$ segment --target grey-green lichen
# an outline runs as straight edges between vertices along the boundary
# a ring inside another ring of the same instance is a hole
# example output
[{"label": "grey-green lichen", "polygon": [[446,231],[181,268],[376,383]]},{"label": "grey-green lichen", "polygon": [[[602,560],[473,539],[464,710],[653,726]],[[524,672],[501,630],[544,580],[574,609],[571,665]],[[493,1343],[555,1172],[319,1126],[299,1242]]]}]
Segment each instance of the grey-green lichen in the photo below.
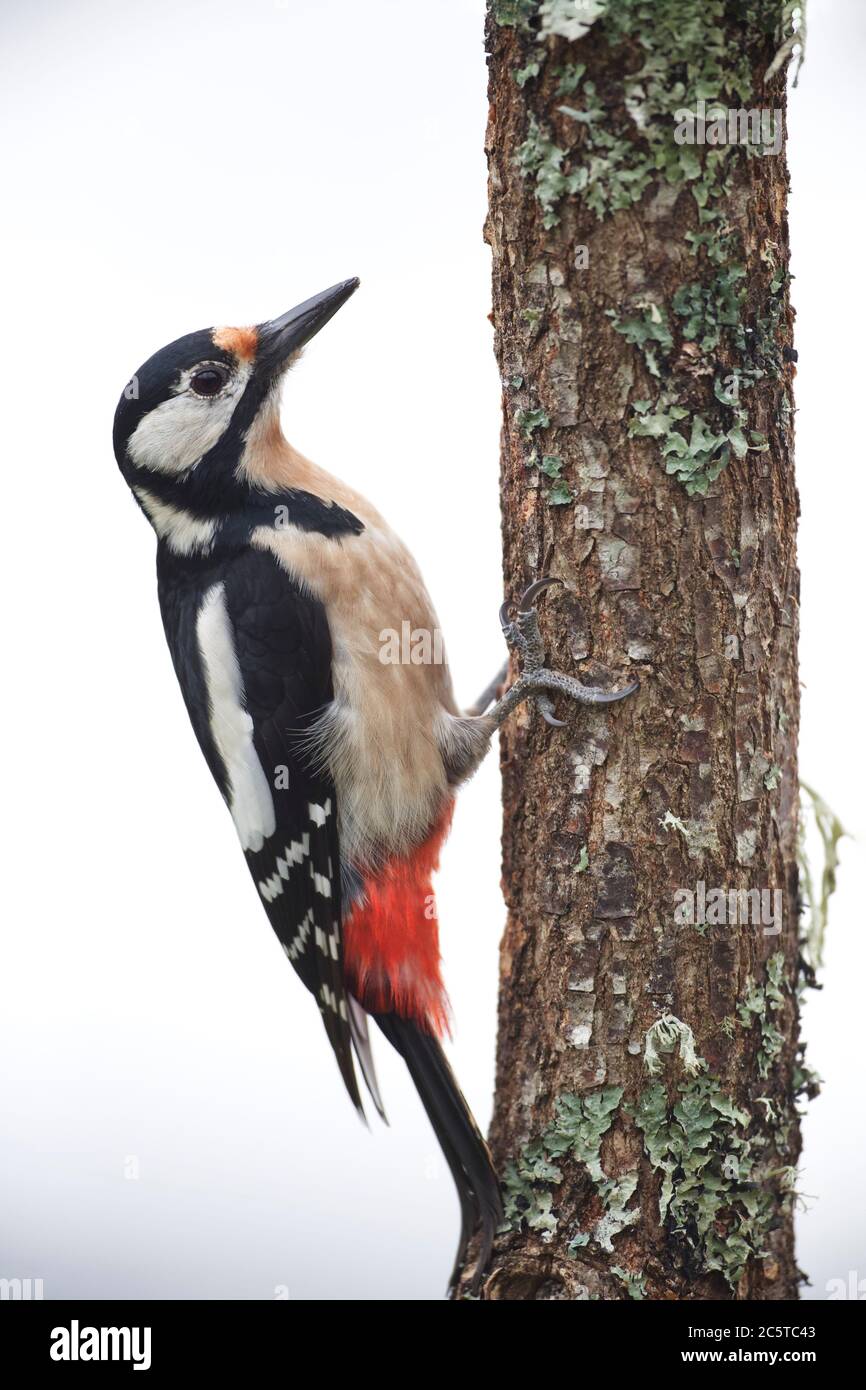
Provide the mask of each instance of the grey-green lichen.
[{"label": "grey-green lichen", "polygon": [[[809,785],[801,781],[800,811],[798,833],[798,863],[800,875],[802,905],[808,915],[801,936],[801,948],[813,973],[822,965],[828,917],[829,901],[836,889],[840,842],[847,834],[840,820],[820,795]],[[807,829],[811,820],[817,831],[823,850],[820,891],[816,891],[811,865],[806,850]]]},{"label": "grey-green lichen", "polygon": [[[699,228],[686,236],[698,273],[676,291],[670,305],[637,302],[621,310],[608,310],[615,328],[640,350],[649,375],[666,380],[658,398],[634,403],[629,435],[657,441],[662,465],[692,496],[703,496],[730,462],[767,449],[767,438],[752,428],[741,392],[769,374],[778,380],[784,367],[779,342],[785,276],[770,246],[762,255],[768,268],[767,305],[744,320],[745,268],[739,258],[740,240],[726,219],[722,200],[731,190],[737,161],[753,156],[760,148],[747,140],[703,145],[677,142],[677,125],[698,100],[723,112],[754,107],[751,55],[755,32],[774,38],[777,48],[768,78],[803,44],[803,8],[786,0],[742,0],[734,24],[724,0],[616,0],[594,0],[577,8],[568,0],[492,0],[493,18],[531,35],[532,47],[515,77],[521,86],[539,77],[547,61],[592,28],[613,48],[625,44],[641,53],[641,64],[622,79],[621,114],[612,113],[609,91],[602,102],[583,62],[560,62],[555,68],[561,133],[557,135],[532,111],[515,161],[532,186],[547,230],[559,225],[563,200],[576,195],[600,220],[639,201],[654,183],[691,189]],[[712,376],[712,399],[699,407],[692,403],[696,379]],[[785,424],[790,414],[785,398],[779,408]],[[561,489],[554,500],[570,500]]]},{"label": "grey-green lichen", "polygon": [[649,1075],[659,1075],[663,1069],[663,1056],[668,1057],[678,1050],[681,1062],[688,1075],[695,1076],[707,1067],[705,1060],[697,1054],[694,1033],[690,1026],[666,1011],[645,1033],[643,1061]]},{"label": "grey-green lichen", "polygon": [[[700,413],[681,404],[679,378],[670,361],[674,342],[666,310],[653,303],[643,321],[612,314],[614,328],[642,348],[648,373],[657,377],[664,375],[667,385],[655,401],[646,398],[633,402],[629,431],[631,437],[656,439],[666,472],[682,483],[689,495],[704,495],[733,457],[743,459],[751,452],[765,452],[768,447],[765,435],[749,427],[743,393],[769,374],[778,379],[782,371],[782,359],[777,342],[783,305],[777,294],[750,327],[741,320],[745,267],[735,262],[717,271],[708,286],[694,280],[680,287],[672,298],[672,313],[679,319],[683,353],[691,349],[689,369],[704,359],[713,375],[713,404]],[[739,358],[737,365],[719,366],[715,351],[724,340],[728,356]],[[655,343],[662,351],[661,367]],[[705,418],[712,412],[718,422]]]},{"label": "grey-green lichen", "polygon": [[536,51],[522,67],[515,69],[514,75],[515,81],[519,87],[523,87],[531,80],[538,76],[540,73],[543,60],[543,53]]},{"label": "grey-green lichen", "polygon": [[544,1233],[548,1238],[557,1228],[557,1220],[552,1211],[553,1196],[549,1183],[558,1184],[562,1179],[561,1170],[549,1161],[542,1140],[535,1140],[524,1146],[516,1160],[508,1163],[503,1174],[504,1229],[519,1230],[524,1223],[528,1229]]},{"label": "grey-green lichen", "polygon": [[[800,927],[800,962],[799,993],[801,1000],[807,988],[816,985],[817,972],[822,964],[828,920],[829,901],[836,888],[836,878],[839,865],[839,843],[847,833],[838,817],[814,789],[801,780],[799,814],[797,859],[799,868],[801,909],[806,915]],[[812,1100],[820,1094],[822,1083],[820,1075],[805,1062],[806,1044],[799,1042],[793,1070],[792,1085],[794,1099]],[[807,829],[812,821],[824,850],[820,892],[816,891],[812,868],[807,852]],[[779,719],[780,731],[784,732],[787,718],[780,710]]]},{"label": "grey-green lichen", "polygon": [[745,351],[745,334],[741,321],[744,288],[745,266],[734,263],[718,271],[707,286],[696,280],[680,286],[673,296],[672,309],[683,321],[681,328],[683,340],[697,344],[701,352],[709,352],[718,347],[727,330],[740,350]]},{"label": "grey-green lichen", "polygon": [[560,219],[556,210],[564,194],[581,191],[582,186],[579,171],[568,174],[563,173],[562,166],[567,152],[555,143],[543,129],[534,116],[530,116],[527,138],[519,147],[516,156],[518,167],[523,175],[533,179],[536,198],[542,210],[544,228],[550,229],[558,225]]},{"label": "grey-green lichen", "polygon": [[672,829],[678,832],[687,840],[689,836],[688,826],[668,808],[664,817],[659,820],[660,827],[667,832],[668,829]]},{"label": "grey-green lichen", "polygon": [[765,75],[767,81],[793,57],[797,58],[792,86],[797,86],[801,66],[804,59],[807,27],[806,20],[806,0],[783,0],[782,38],[778,49]]},{"label": "grey-green lichen", "polygon": [[538,0],[491,0],[490,9],[496,23],[504,27],[515,27],[521,29],[527,29],[531,20],[535,18],[538,7]]},{"label": "grey-green lichen", "polygon": [[705,495],[710,485],[729,463],[732,452],[738,458],[745,458],[751,448],[762,453],[767,447],[766,438],[756,431],[744,432],[745,412],[736,407],[734,413],[734,422],[727,428],[716,429],[700,414],[678,405],[669,391],[661,395],[655,403],[643,399],[633,402],[633,415],[629,423],[629,434],[633,437],[658,440],[665,471],[683,484],[688,495]]},{"label": "grey-green lichen", "polygon": [[655,377],[660,377],[659,352],[667,353],[673,346],[674,341],[669,325],[666,311],[653,300],[636,299],[630,316],[624,317],[616,310],[606,310],[607,315],[612,319],[612,325],[630,344],[638,346],[642,351],[647,370]]},{"label": "grey-green lichen", "polygon": [[760,1144],[746,1134],[751,1118],[724,1093],[716,1077],[703,1076],[679,1085],[678,1099],[670,1106],[665,1085],[656,1082],[643,1092],[631,1113],[643,1136],[645,1150],[653,1168],[662,1175],[658,1220],[685,1246],[703,1271],[720,1273],[735,1288],[749,1259],[764,1255],[766,1238],[776,1213],[779,1198],[770,1176],[760,1168]]},{"label": "grey-green lichen", "polygon": [[584,1167],[602,1202],[603,1214],[590,1232],[576,1232],[568,1249],[573,1253],[592,1239],[604,1250],[613,1251],[613,1237],[638,1219],[640,1209],[627,1210],[627,1204],[637,1187],[637,1171],[628,1172],[617,1178],[609,1178],[602,1169],[600,1149],[603,1138],[610,1128],[623,1096],[623,1088],[612,1086],[581,1096],[567,1093],[557,1098],[553,1122],[539,1138],[525,1145],[516,1160],[507,1165],[503,1181],[505,1229],[519,1230],[523,1224],[548,1240],[557,1229],[558,1218],[553,1209],[553,1188],[562,1181],[564,1175],[558,1162],[569,1156]]},{"label": "grey-green lichen", "polygon": [[596,20],[605,13],[610,0],[580,0],[579,4],[572,0],[541,0],[539,11],[541,26],[539,32],[542,38],[561,37],[573,42],[584,36]]},{"label": "grey-green lichen", "polygon": [[[527,468],[536,468],[551,485],[543,489],[544,500],[551,506],[568,505],[574,501],[574,495],[566,479],[562,476],[563,460],[559,455],[541,452],[534,446],[526,459]],[[550,417],[543,407],[524,407],[517,410],[515,420],[526,441],[531,443],[536,432],[546,430],[550,424]],[[517,390],[522,383],[522,378],[514,377],[511,382]]]},{"label": "grey-green lichen", "polygon": [[[603,1213],[590,1230],[573,1229],[565,1250],[574,1257],[592,1243],[612,1254],[614,1237],[639,1219],[640,1205],[627,1206],[637,1191],[639,1173],[634,1168],[613,1179],[603,1171],[600,1147],[618,1112],[635,1120],[650,1166],[661,1175],[659,1222],[683,1245],[695,1267],[704,1272],[719,1272],[734,1289],[750,1260],[766,1255],[766,1241],[782,1203],[793,1195],[794,1169],[768,1167],[766,1137],[748,1134],[751,1117],[725,1093],[718,1078],[706,1072],[706,1061],[697,1055],[691,1027],[666,1014],[651,1027],[645,1039],[645,1061],[650,1074],[658,1074],[663,1056],[672,1060],[676,1050],[687,1076],[670,1102],[665,1084],[656,1081],[643,1090],[634,1106],[621,1106],[624,1088],[611,1086],[583,1096],[566,1093],[557,1099],[553,1123],[506,1167],[503,1186],[505,1213],[503,1230],[519,1231],[524,1226],[550,1241],[560,1222],[554,1207],[554,1190],[563,1180],[562,1160],[569,1157],[583,1166],[601,1201]],[[782,1000],[782,954],[768,962],[768,982],[763,995],[771,1006]],[[644,1297],[643,1278],[615,1265],[610,1271],[625,1283],[631,1297]],[[759,1097],[771,1125],[778,1120],[771,1097]]]},{"label": "grey-green lichen", "polygon": [[625,1286],[631,1299],[642,1300],[646,1297],[646,1283],[643,1275],[627,1270],[619,1266],[612,1266],[611,1271]]},{"label": "grey-green lichen", "polygon": [[[553,39],[579,40],[592,24],[609,45],[638,45],[643,63],[625,79],[623,93],[624,123],[614,129],[606,111],[597,103],[595,84],[583,83],[584,106],[560,108],[578,124],[580,137],[561,157],[570,157],[570,174],[580,175],[574,184],[560,182],[557,201],[570,192],[580,192],[599,217],[638,201],[653,180],[690,184],[705,224],[718,220],[712,203],[729,185],[730,164],[744,149],[736,144],[707,148],[701,158],[694,146],[675,142],[676,116],[686,103],[701,100],[740,107],[748,104],[753,87],[749,55],[739,37],[756,30],[777,35],[781,46],[793,21],[783,0],[769,6],[758,0],[745,0],[738,33],[725,28],[725,0],[707,0],[699,7],[690,0],[604,0],[577,10],[571,0],[548,0],[534,6],[515,0],[492,0],[495,21],[531,32],[537,23],[531,61],[537,77]],[[586,66],[572,63],[560,68],[559,94],[574,95]]]},{"label": "grey-green lichen", "polygon": [[550,423],[549,415],[542,407],[532,409],[526,408],[518,410],[516,417],[516,422],[523,433],[525,438],[529,440],[536,430],[547,428]]},{"label": "grey-green lichen", "polygon": [[634,1195],[637,1189],[639,1175],[636,1169],[627,1172],[617,1179],[607,1179],[598,1184],[597,1190],[602,1200],[604,1209],[602,1215],[593,1228],[592,1237],[605,1252],[612,1253],[614,1248],[612,1242],[615,1236],[628,1227],[636,1223],[640,1216],[640,1207],[628,1208],[628,1203]]},{"label": "grey-green lichen", "polygon": [[795,1100],[802,1099],[813,1100],[821,1093],[822,1079],[820,1075],[805,1062],[805,1043],[799,1043],[798,1052],[793,1071],[792,1083],[793,1093]]},{"label": "grey-green lichen", "polygon": [[784,953],[779,951],[767,961],[767,983],[759,987],[750,975],[747,980],[743,999],[737,1010],[740,1023],[746,1028],[751,1028],[757,1020],[760,1031],[760,1041],[757,1057],[757,1066],[760,1077],[766,1080],[773,1065],[781,1053],[784,1043],[783,1036],[773,1021],[774,1014],[782,1008],[784,1003],[784,976],[785,960]]},{"label": "grey-green lichen", "polygon": [[536,467],[543,476],[551,480],[551,486],[543,491],[543,495],[548,504],[554,506],[571,504],[574,500],[574,496],[568,483],[562,476],[563,461],[560,456],[547,454],[538,455],[538,451],[534,449],[527,459],[527,466]]}]

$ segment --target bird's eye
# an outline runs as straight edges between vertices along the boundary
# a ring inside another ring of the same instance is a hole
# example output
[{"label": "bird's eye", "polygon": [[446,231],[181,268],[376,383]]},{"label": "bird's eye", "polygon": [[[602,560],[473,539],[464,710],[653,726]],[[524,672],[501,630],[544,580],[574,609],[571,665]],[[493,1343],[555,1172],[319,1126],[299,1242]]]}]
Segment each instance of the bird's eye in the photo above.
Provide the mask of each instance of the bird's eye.
[{"label": "bird's eye", "polygon": [[203,397],[213,397],[221,390],[228,378],[228,373],[222,368],[215,366],[209,366],[199,370],[193,374],[190,380],[190,384],[194,392]]}]

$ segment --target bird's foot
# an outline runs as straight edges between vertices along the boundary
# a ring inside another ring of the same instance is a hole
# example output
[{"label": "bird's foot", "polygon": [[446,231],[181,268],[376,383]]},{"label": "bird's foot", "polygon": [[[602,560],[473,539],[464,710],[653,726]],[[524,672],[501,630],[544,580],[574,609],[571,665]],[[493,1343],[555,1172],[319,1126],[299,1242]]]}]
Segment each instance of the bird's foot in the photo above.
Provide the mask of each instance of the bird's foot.
[{"label": "bird's foot", "polygon": [[563,722],[554,715],[553,695],[564,695],[582,704],[607,704],[624,699],[640,687],[637,681],[618,691],[609,691],[583,685],[573,677],[546,668],[544,647],[534,601],[547,587],[564,582],[547,576],[532,584],[523,594],[513,615],[507,601],[500,610],[500,620],[507,643],[520,659],[522,669],[516,680],[487,713],[498,726],[519,705],[531,697],[547,723],[555,727],[563,727]]}]

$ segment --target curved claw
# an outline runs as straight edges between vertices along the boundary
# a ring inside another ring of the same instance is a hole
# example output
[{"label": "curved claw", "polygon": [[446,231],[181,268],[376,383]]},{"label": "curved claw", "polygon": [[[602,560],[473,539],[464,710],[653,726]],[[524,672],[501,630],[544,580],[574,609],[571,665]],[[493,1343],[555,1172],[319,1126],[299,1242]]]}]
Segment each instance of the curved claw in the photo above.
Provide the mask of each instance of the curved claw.
[{"label": "curved claw", "polygon": [[536,581],[526,589],[519,602],[518,611],[522,613],[531,612],[533,601],[541,592],[554,585],[563,585],[564,581],[557,577],[546,576]]},{"label": "curved claw", "polygon": [[549,726],[557,728],[566,727],[565,722],[558,719],[553,713],[553,702],[546,696],[536,697],[536,703],[545,721]]},{"label": "curved claw", "polygon": [[503,631],[506,632],[511,625],[511,603],[507,599],[501,606],[499,610],[499,620]]},{"label": "curved claw", "polygon": [[640,687],[639,682],[636,681],[619,691],[604,691],[591,688],[593,692],[590,703],[609,703],[619,701],[636,692]]}]

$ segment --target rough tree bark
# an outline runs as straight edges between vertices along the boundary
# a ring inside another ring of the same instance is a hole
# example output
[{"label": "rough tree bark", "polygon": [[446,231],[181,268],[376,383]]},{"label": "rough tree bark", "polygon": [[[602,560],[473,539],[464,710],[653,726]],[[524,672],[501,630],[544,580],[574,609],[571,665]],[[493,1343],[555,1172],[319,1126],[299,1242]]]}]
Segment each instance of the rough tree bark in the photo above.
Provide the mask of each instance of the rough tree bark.
[{"label": "rough tree bark", "polygon": [[810,1085],[797,1046],[799,963],[796,848],[798,715],[796,522],[785,160],[775,125],[750,125],[747,144],[720,143],[683,109],[783,111],[791,5],[750,0],[620,0],[614,5],[557,0],[491,0],[487,24],[490,110],[487,140],[496,351],[503,383],[502,490],[505,577],[513,595],[542,573],[565,581],[540,601],[549,665],[601,685],[639,676],[640,693],[599,711],[556,706],[568,727],[553,731],[527,706],[503,730],[505,885],[509,914],[502,946],[496,1099],[491,1141],[505,1185],[509,1229],[499,1237],[482,1296],[493,1299],[781,1299],[798,1295],[792,1224],[793,1180],[800,1144],[795,1098]]}]

